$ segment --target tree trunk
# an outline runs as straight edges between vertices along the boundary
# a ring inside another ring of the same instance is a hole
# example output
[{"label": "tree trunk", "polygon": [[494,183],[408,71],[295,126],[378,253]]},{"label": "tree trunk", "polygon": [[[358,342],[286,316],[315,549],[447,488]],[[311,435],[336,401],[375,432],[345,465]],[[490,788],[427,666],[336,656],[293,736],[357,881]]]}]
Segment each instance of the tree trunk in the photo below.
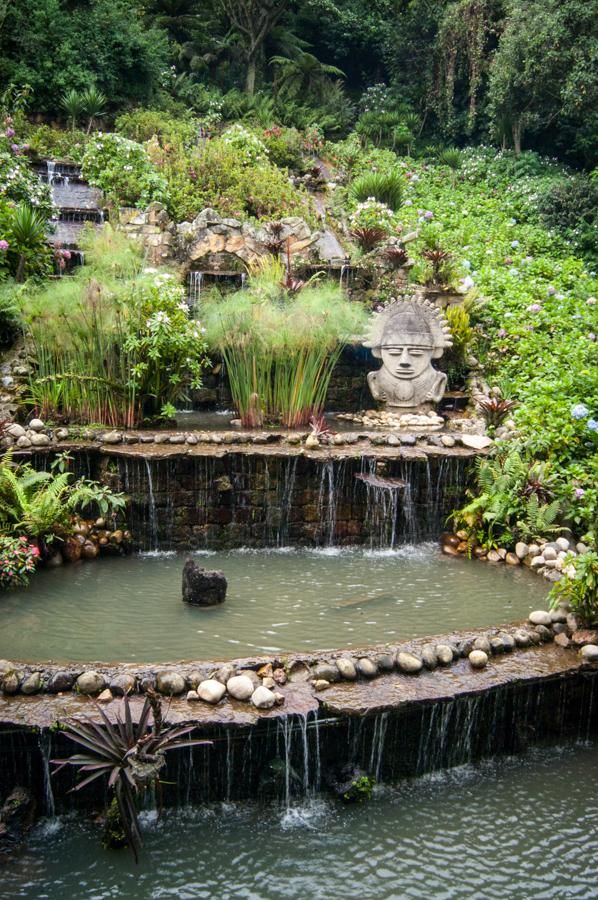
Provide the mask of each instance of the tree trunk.
[{"label": "tree trunk", "polygon": [[522,131],[520,119],[512,124],[512,132],[514,149],[516,156],[521,155],[522,145]]},{"label": "tree trunk", "polygon": [[254,55],[248,58],[246,78],[246,92],[249,96],[253,96],[255,92],[256,74],[256,59]]},{"label": "tree trunk", "polygon": [[19,259],[15,276],[15,281],[18,283],[23,283],[25,279],[24,274],[25,270],[26,258],[24,254],[19,255]]}]

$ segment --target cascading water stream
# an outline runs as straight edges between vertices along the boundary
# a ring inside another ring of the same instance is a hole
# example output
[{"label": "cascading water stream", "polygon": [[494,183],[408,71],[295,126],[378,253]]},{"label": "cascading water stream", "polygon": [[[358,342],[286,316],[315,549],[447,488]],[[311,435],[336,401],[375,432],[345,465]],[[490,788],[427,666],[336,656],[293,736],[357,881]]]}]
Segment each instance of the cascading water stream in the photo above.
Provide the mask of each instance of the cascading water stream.
[{"label": "cascading water stream", "polygon": [[189,271],[189,278],[188,305],[191,315],[199,308],[201,297],[201,292],[204,273],[201,271]]},{"label": "cascading water stream", "polygon": [[156,507],[153,485],[152,469],[149,458],[145,458],[145,463],[147,476],[149,500],[149,515],[150,537],[150,548],[153,552],[160,550],[158,533]]}]

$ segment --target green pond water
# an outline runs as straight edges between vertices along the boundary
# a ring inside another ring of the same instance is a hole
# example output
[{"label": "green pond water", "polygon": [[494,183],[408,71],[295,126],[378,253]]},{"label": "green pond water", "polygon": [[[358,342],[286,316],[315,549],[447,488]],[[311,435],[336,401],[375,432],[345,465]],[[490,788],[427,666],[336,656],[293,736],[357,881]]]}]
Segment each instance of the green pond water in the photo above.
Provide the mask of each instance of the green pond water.
[{"label": "green pond water", "polygon": [[452,629],[489,626],[517,620],[545,603],[546,585],[528,571],[442,556],[436,545],[419,545],[386,552],[349,549],[259,551],[195,554],[197,561],[210,568],[223,569],[229,581],[228,597],[223,605],[203,610],[181,602],[181,575],[186,556],[163,554],[111,558],[41,572],[27,589],[4,594],[0,600],[0,658],[28,660],[165,661],[181,659],[232,658],[266,652],[348,647],[443,633]]},{"label": "green pond water", "polygon": [[353,898],[376,900],[391,898],[510,900],[563,900],[568,897],[589,900],[598,896],[596,805],[597,744],[535,750],[524,758],[489,761],[478,767],[468,766],[403,783],[394,788],[378,787],[368,805],[349,807],[320,799],[286,810],[273,806],[231,804],[168,813],[158,822],[153,814],[144,815],[145,850],[138,867],[126,851],[101,851],[98,827],[74,816],[38,827],[26,852],[3,868],[0,896],[41,900],[78,900],[184,898],[246,898],[250,900]]}]

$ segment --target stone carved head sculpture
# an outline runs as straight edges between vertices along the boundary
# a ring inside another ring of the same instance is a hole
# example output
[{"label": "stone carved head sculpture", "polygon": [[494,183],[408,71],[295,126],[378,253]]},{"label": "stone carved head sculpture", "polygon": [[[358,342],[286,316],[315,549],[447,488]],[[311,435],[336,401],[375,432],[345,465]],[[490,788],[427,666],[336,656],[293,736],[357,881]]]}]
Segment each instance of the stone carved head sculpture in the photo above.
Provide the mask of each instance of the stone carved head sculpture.
[{"label": "stone carved head sculpture", "polygon": [[372,315],[364,346],[370,348],[374,356],[382,360],[382,369],[368,374],[368,383],[374,399],[391,407],[414,409],[439,402],[445,392],[447,376],[432,366],[432,359],[441,357],[445,348],[451,346],[450,328],[441,310],[423,298],[413,297],[406,299],[394,300]]}]

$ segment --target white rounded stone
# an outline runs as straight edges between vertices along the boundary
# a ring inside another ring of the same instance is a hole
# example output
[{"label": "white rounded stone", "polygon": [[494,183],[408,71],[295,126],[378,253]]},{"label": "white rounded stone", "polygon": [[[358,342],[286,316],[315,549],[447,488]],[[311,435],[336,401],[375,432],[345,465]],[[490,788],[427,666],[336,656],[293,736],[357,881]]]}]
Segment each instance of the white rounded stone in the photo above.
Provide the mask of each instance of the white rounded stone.
[{"label": "white rounded stone", "polygon": [[570,549],[570,544],[569,540],[563,537],[558,537],[555,542],[562,551],[566,551]]},{"label": "white rounded stone", "polygon": [[42,420],[38,418],[33,418],[29,424],[29,428],[37,432],[42,431],[45,426]]},{"label": "white rounded stone", "polygon": [[197,693],[200,699],[206,702],[214,704],[218,703],[222,698],[226,692],[226,686],[216,679],[208,679],[200,683],[197,688]]},{"label": "white rounded stone", "polygon": [[399,652],[397,656],[397,666],[402,671],[409,674],[417,674],[423,668],[423,664],[422,660],[413,654],[406,652]]},{"label": "white rounded stone", "polygon": [[255,690],[251,696],[251,701],[254,706],[259,709],[268,709],[273,707],[276,702],[276,694],[262,685]]},{"label": "white rounded stone", "polygon": [[580,652],[581,657],[585,660],[591,662],[598,662],[598,645],[595,645],[588,644],[583,646]]},{"label": "white rounded stone", "polygon": [[247,700],[251,697],[255,690],[253,682],[248,676],[242,675],[238,675],[229,679],[226,685],[226,688],[231,696],[232,697],[237,700]]},{"label": "white rounded stone", "polygon": [[551,616],[549,612],[542,610],[537,610],[530,613],[528,618],[530,622],[534,625],[539,625],[550,626],[552,622]]},{"label": "white rounded stone", "polygon": [[485,667],[488,662],[488,655],[484,651],[480,650],[472,650],[468,657],[470,663],[472,667],[480,669]]}]

